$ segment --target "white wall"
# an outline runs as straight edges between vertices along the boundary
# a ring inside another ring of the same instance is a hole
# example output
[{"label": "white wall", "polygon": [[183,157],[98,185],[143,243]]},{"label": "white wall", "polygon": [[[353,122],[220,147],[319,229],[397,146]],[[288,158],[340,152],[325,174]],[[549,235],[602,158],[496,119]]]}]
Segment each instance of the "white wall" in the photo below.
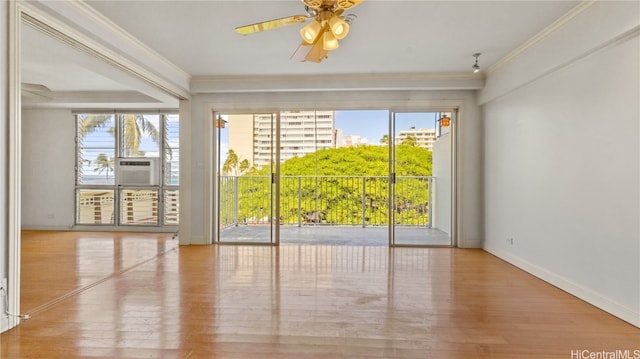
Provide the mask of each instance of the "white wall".
[{"label": "white wall", "polygon": [[433,148],[433,176],[435,177],[434,206],[433,221],[434,219],[433,227],[445,232],[451,236],[451,190],[452,150],[451,132],[437,138]]},{"label": "white wall", "polygon": [[460,106],[460,117],[458,131],[461,147],[458,155],[460,171],[459,211],[461,219],[457,232],[459,245],[463,247],[480,247],[482,233],[481,174],[481,133],[480,113],[476,103],[476,91],[399,91],[334,92],[256,93],[234,94],[202,94],[193,96],[190,109],[192,120],[188,125],[181,126],[181,134],[190,140],[188,150],[181,148],[181,172],[185,171],[192,177],[188,182],[181,179],[181,185],[189,186],[192,193],[180,206],[189,205],[191,212],[190,223],[181,221],[180,238],[182,244],[206,244],[212,241],[211,233],[213,212],[207,202],[213,195],[211,188],[213,181],[212,162],[215,155],[215,147],[211,124],[211,111],[215,110],[224,113],[246,113],[252,111],[267,111],[283,109],[380,109],[403,110],[424,110],[436,107],[449,107]]},{"label": "white wall", "polygon": [[[8,81],[7,76],[9,67],[7,62],[8,56],[8,51],[7,36],[0,36],[0,141],[3,145],[0,148],[0,252],[0,280],[7,278],[8,249],[7,214],[7,190],[8,186],[7,179],[8,162],[7,143],[9,143],[8,134],[6,130],[8,127],[8,110],[7,112],[8,100],[7,94],[8,88]],[[0,29],[8,29],[8,2],[0,2]],[[0,315],[0,332],[7,328],[8,324],[3,315]],[[0,310],[3,314],[5,310],[4,304],[0,303]]]},{"label": "white wall", "polygon": [[[490,100],[484,105],[485,165],[485,238],[484,249],[635,325],[640,327],[640,146],[640,69],[640,41],[638,37],[638,2],[598,4],[582,15],[594,21],[577,18],[562,31],[552,35],[525,55],[528,63],[542,57],[553,58],[554,52],[536,52],[553,44],[562,47],[560,63],[571,56],[566,55],[574,48],[573,60],[550,71],[530,72],[525,82],[514,81],[509,90],[502,77],[500,86],[489,86],[481,97]],[[597,21],[600,34],[588,49],[579,29],[593,26]],[[634,36],[618,36],[634,27],[636,31]],[[601,19],[609,19],[611,26],[604,26]],[[606,31],[610,40],[602,40],[602,33]],[[627,12],[634,14],[631,19],[622,15]],[[513,238],[513,245],[507,243],[506,238]],[[573,39],[566,34],[581,37]]]},{"label": "white wall", "polygon": [[53,109],[23,109],[22,116],[22,229],[70,229],[74,223],[75,131],[75,121],[71,110]]}]

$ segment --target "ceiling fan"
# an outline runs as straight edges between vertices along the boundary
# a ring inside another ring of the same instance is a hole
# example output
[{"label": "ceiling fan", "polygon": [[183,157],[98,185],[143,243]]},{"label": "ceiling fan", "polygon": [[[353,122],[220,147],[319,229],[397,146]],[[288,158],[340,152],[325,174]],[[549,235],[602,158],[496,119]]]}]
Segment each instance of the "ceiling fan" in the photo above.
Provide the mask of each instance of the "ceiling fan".
[{"label": "ceiling fan", "polygon": [[338,41],[344,38],[348,34],[350,25],[356,16],[352,14],[343,16],[344,11],[353,8],[365,0],[301,0],[305,5],[306,15],[297,15],[275,19],[254,24],[237,27],[235,31],[243,36],[263,31],[275,29],[284,26],[307,22],[310,18],[314,20],[300,29],[302,42],[290,59],[297,61],[307,61],[320,62],[328,56],[328,52],[336,49],[339,45]]}]

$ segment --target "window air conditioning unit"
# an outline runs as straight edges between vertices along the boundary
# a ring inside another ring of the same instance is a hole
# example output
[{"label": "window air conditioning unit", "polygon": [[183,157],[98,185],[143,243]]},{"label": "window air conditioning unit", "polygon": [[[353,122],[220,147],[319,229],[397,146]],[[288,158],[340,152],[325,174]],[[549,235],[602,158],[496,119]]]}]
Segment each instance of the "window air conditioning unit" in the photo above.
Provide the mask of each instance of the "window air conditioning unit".
[{"label": "window air conditioning unit", "polygon": [[157,171],[157,158],[118,158],[116,166],[116,176],[118,185],[140,185],[142,186],[157,185]]}]

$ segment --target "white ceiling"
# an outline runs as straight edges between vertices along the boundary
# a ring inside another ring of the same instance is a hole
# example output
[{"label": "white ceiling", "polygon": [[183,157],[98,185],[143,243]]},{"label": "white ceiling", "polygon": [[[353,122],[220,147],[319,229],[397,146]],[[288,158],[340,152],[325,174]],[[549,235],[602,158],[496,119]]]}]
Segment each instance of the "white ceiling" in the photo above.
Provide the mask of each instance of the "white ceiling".
[{"label": "white ceiling", "polygon": [[[347,12],[358,15],[348,36],[340,42],[340,47],[329,54],[329,58],[320,63],[291,61],[290,57],[300,43],[299,24],[242,37],[233,31],[235,27],[276,18],[305,13],[302,1],[170,1],[166,0],[124,1],[87,1],[91,6],[123,29],[192,76],[241,76],[286,75],[420,73],[468,73],[473,63],[472,53],[481,52],[479,63],[483,70],[495,63],[559,18],[580,2],[576,1],[394,1],[368,0]],[[123,83],[89,61],[74,61],[76,55],[70,47],[65,55],[62,44],[51,45],[44,35],[32,29],[23,35],[23,81],[43,84],[56,91],[75,91],[136,90],[132,84]]]}]

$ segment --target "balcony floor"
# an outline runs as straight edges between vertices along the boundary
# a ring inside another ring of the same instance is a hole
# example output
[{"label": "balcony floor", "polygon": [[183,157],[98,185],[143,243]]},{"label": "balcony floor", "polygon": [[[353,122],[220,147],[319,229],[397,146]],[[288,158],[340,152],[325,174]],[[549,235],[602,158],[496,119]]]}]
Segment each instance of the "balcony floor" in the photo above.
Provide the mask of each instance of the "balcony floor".
[{"label": "balcony floor", "polygon": [[[389,228],[385,226],[370,227],[350,226],[319,226],[307,225],[302,227],[294,226],[280,226],[280,241],[281,245],[297,244],[320,245],[379,246],[388,246],[389,242],[388,235]],[[395,244],[406,245],[451,246],[451,239],[448,234],[438,229],[423,227],[396,227]],[[221,230],[221,242],[238,243],[270,243],[270,227],[266,225],[243,225],[236,227],[229,227]]]}]

